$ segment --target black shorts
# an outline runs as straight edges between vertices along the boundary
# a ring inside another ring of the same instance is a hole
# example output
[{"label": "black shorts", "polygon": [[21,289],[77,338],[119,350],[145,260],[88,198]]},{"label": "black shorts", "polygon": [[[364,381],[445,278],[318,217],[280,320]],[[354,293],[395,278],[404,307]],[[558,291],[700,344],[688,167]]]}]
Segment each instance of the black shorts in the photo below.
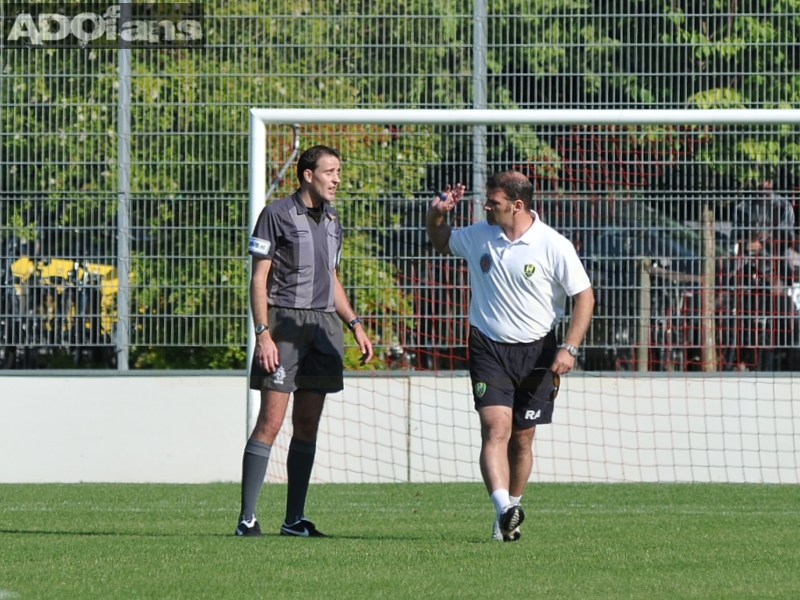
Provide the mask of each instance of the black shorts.
[{"label": "black shorts", "polygon": [[328,312],[278,307],[269,307],[270,334],[278,349],[279,367],[275,373],[267,373],[256,363],[254,355],[251,365],[249,385],[250,389],[272,389],[291,393],[298,389],[329,393],[343,390],[343,371],[344,339],[341,321],[335,312]]},{"label": "black shorts", "polygon": [[539,424],[548,424],[552,422],[553,407],[560,383],[560,377],[549,370],[557,354],[557,342],[554,332],[550,332],[543,338],[532,343],[518,344],[499,343],[488,338],[473,326],[469,335],[469,362],[475,408],[498,405],[512,408],[514,426],[519,429],[527,429]]}]

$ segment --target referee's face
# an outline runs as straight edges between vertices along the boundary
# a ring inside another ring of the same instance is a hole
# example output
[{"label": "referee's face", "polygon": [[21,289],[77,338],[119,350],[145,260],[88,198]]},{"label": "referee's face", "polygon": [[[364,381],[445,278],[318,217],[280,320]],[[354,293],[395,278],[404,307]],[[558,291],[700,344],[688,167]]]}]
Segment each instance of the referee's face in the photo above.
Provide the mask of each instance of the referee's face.
[{"label": "referee's face", "polygon": [[305,174],[311,199],[315,204],[322,201],[333,202],[335,198],[336,191],[340,182],[340,162],[335,156],[328,155],[320,158],[314,171],[306,170]]},{"label": "referee's face", "polygon": [[486,200],[484,207],[487,222],[491,225],[497,225],[501,226],[510,225],[512,221],[512,215],[513,205],[508,199],[504,191],[499,189],[487,190]]}]

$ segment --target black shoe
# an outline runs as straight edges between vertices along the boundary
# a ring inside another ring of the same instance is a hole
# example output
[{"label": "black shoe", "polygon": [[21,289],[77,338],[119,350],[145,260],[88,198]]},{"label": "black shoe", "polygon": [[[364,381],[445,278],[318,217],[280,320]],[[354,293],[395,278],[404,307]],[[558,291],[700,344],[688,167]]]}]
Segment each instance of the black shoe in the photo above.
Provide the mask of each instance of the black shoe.
[{"label": "black shoe", "polygon": [[521,532],[518,526],[517,528],[513,530],[507,535],[503,535],[502,540],[505,542],[509,542],[518,541],[521,537]]},{"label": "black shoe", "polygon": [[322,532],[318,531],[313,523],[303,517],[296,522],[290,525],[285,522],[282,525],[280,531],[280,535],[285,536],[314,537],[326,537]]},{"label": "black shoe", "polygon": [[517,541],[520,537],[519,527],[524,520],[525,516],[523,509],[518,505],[511,505],[504,510],[499,519],[500,530],[504,541]]},{"label": "black shoe", "polygon": [[261,532],[260,527],[256,519],[253,518],[249,520],[242,519],[235,530],[235,535],[247,537],[263,537],[263,533]]},{"label": "black shoe", "polygon": [[521,532],[518,526],[513,530],[506,535],[503,534],[500,529],[499,518],[497,518],[493,523],[492,540],[497,541],[509,542],[514,541],[518,541],[521,537]]}]

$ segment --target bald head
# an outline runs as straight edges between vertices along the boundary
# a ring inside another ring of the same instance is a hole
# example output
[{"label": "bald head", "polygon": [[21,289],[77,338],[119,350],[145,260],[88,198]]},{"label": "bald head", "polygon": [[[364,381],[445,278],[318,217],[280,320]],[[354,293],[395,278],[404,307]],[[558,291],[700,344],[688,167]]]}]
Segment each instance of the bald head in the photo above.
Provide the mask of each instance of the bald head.
[{"label": "bald head", "polygon": [[516,171],[510,170],[496,173],[489,179],[486,185],[487,191],[492,190],[502,190],[505,194],[508,200],[513,203],[517,199],[522,200],[526,211],[532,210],[533,188],[528,177]]}]

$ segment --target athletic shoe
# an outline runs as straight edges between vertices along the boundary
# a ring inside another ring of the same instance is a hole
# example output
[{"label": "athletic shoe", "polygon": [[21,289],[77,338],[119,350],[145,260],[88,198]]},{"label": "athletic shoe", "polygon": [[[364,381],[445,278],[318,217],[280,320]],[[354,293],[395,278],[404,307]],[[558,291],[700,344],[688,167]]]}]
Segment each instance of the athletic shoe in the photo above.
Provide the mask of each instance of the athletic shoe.
[{"label": "athletic shoe", "polygon": [[497,541],[504,541],[503,535],[500,529],[499,519],[495,519],[493,523],[492,536],[492,540]]},{"label": "athletic shoe", "polygon": [[314,537],[326,537],[322,532],[318,531],[313,523],[303,517],[303,518],[292,524],[283,523],[280,530],[280,535],[285,536]]},{"label": "athletic shoe", "polygon": [[518,526],[508,534],[503,536],[503,542],[509,542],[518,541],[521,537],[521,532]]},{"label": "athletic shoe", "polygon": [[519,529],[525,517],[522,507],[518,505],[511,505],[505,509],[499,518],[499,527],[504,541],[517,541],[521,536]]},{"label": "athletic shoe", "polygon": [[263,533],[261,532],[260,527],[254,516],[251,520],[242,519],[236,528],[235,535],[247,537],[263,537]]},{"label": "athletic shoe", "polygon": [[493,523],[492,540],[495,541],[503,541],[508,542],[520,540],[521,534],[519,527],[518,527],[513,530],[506,536],[504,536],[500,529],[499,519],[495,519]]}]

